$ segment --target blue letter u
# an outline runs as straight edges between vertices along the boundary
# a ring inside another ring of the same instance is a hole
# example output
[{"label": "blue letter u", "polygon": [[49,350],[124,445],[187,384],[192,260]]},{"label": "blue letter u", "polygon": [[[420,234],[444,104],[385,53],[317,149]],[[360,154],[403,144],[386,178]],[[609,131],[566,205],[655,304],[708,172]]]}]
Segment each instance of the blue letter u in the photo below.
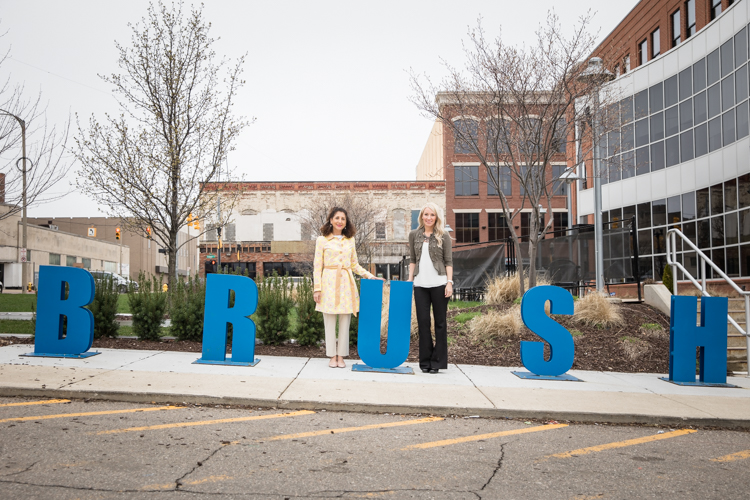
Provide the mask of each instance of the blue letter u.
[{"label": "blue letter u", "polygon": [[361,280],[361,300],[358,330],[358,353],[363,362],[370,367],[390,369],[400,366],[408,358],[410,342],[412,290],[413,284],[409,282],[395,281],[390,282],[390,297],[387,344],[386,354],[382,354],[380,347],[381,335],[380,331],[383,288],[383,280]]}]

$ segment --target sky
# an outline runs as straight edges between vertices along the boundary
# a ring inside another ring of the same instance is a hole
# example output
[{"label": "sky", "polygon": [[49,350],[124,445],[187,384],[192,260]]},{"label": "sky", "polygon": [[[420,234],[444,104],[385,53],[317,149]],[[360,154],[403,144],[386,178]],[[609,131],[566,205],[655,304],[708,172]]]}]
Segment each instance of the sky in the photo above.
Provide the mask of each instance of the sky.
[{"label": "sky", "polygon": [[[535,31],[553,6],[563,23],[571,25],[590,9],[595,13],[590,31],[602,39],[625,17],[637,1],[607,2],[588,0],[535,0],[531,2],[500,0],[460,0],[302,1],[206,0],[203,15],[210,22],[217,55],[232,60],[246,54],[244,77],[246,83],[236,98],[235,114],[256,120],[244,129],[227,161],[247,181],[407,180],[416,178],[416,166],[433,125],[411,102],[410,70],[428,76],[437,83],[446,73],[443,60],[459,68],[464,62],[462,44],[480,17],[487,34],[515,44],[532,43]],[[146,15],[148,1],[58,0],[0,0],[0,52],[10,51],[10,57],[0,67],[0,80],[24,84],[29,94],[41,93],[49,122],[61,124],[69,117],[85,126],[92,115],[101,120],[106,113],[117,116],[120,112],[109,85],[98,76],[119,72],[115,41],[128,46],[131,33],[128,23],[136,23]],[[70,154],[71,172],[56,191],[73,191],[61,200],[29,208],[30,217],[93,217],[103,215],[95,201],[74,190],[77,166]]]}]

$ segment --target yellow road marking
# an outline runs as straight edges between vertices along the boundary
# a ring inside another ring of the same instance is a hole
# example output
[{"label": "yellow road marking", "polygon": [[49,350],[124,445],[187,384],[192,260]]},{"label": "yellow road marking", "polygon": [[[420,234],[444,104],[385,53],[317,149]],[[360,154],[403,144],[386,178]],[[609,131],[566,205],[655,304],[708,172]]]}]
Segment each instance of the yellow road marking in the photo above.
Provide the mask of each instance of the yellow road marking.
[{"label": "yellow road marking", "polygon": [[15,421],[21,421],[40,420],[62,418],[73,417],[90,416],[116,414],[168,410],[180,409],[183,407],[171,406],[165,406],[161,407],[145,408],[136,409],[101,411],[92,412],[72,413],[40,416],[18,417],[12,418],[0,419],[0,423]]},{"label": "yellow road marking", "polygon": [[101,431],[94,434],[98,435],[113,434],[131,432],[166,429],[171,428],[196,426],[247,421],[287,417],[306,415],[316,413],[312,411],[305,410],[295,412],[278,414],[264,415],[259,415],[244,417],[210,420],[202,421],[184,422],[137,427]]},{"label": "yellow road marking", "polygon": [[578,456],[601,451],[631,446],[639,444],[677,437],[697,432],[696,430],[688,429],[679,430],[622,441],[616,442],[579,449],[563,453],[550,455],[544,458],[568,458],[574,456]]},{"label": "yellow road marking", "polygon": [[197,485],[207,483],[211,483],[234,479],[234,477],[225,475],[213,475],[206,478],[198,480],[183,482],[183,484],[190,485]]},{"label": "yellow road marking", "polygon": [[424,449],[463,443],[511,435],[529,433],[550,430],[569,426],[566,424],[554,424],[552,425],[547,425],[516,429],[507,431],[503,431],[492,433],[482,434],[444,440],[411,445],[401,449],[403,450],[420,449]]},{"label": "yellow road marking", "polygon": [[296,439],[324,435],[375,429],[409,425],[439,421],[444,420],[442,417],[430,417],[428,418],[417,419],[379,424],[375,424],[357,427],[352,427],[333,429],[291,434],[280,435],[267,438],[264,439],[270,441]]},{"label": "yellow road marking", "polygon": [[737,460],[741,460],[745,459],[750,458],[750,450],[746,450],[744,451],[738,452],[730,454],[724,456],[711,459],[711,461],[716,462],[728,462]]},{"label": "yellow road marking", "polygon": [[58,403],[69,403],[71,400],[63,399],[52,399],[54,400],[49,400],[29,402],[13,403],[0,404],[0,407],[29,406],[27,405],[55,404]]}]

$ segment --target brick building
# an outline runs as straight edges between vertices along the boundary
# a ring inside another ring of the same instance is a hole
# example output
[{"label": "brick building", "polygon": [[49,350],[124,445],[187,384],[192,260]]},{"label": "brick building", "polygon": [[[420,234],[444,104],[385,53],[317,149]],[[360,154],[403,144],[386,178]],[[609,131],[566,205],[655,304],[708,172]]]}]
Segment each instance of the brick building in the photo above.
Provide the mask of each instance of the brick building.
[{"label": "brick building", "polygon": [[306,212],[316,200],[347,192],[366,201],[376,214],[373,219],[375,229],[369,257],[359,255],[360,263],[369,265],[369,271],[387,278],[396,278],[399,274],[399,263],[408,250],[408,233],[414,227],[419,210],[428,200],[445,209],[445,182],[439,181],[401,181],[353,182],[278,182],[222,183],[222,189],[239,189],[243,192],[231,217],[232,222],[223,228],[221,249],[216,230],[208,231],[200,241],[200,275],[218,271],[218,256],[221,255],[221,265],[226,271],[247,273],[251,278],[274,272],[295,276],[309,272],[318,231],[303,224]]},{"label": "brick building", "polygon": [[[603,221],[635,218],[638,233],[639,269],[642,277],[660,279],[666,262],[666,233],[672,227],[678,227],[730,277],[750,277],[750,136],[748,53],[750,3],[713,0],[664,1],[642,0],[605,39],[593,54],[611,61],[613,73],[617,76],[604,90],[619,97],[619,127],[600,139],[607,160],[623,166],[602,174]],[[591,182],[577,182],[577,211],[584,221],[592,221],[594,196]],[[698,276],[696,253],[687,248],[677,256],[694,276]],[[590,163],[585,169],[591,179]]]},{"label": "brick building", "polygon": [[[445,127],[440,120],[436,120],[416,168],[416,180],[444,180],[446,185],[446,221],[454,231],[455,246],[503,240],[510,236],[504,216],[501,202],[492,184],[488,183],[487,172],[477,157],[455,138],[451,127]],[[519,236],[528,236],[532,210],[527,201],[524,208],[522,190],[518,180],[502,165],[499,172],[501,188],[507,198],[511,210],[520,208],[521,212],[513,221]],[[553,229],[568,228],[567,189],[563,182],[555,186],[552,201]],[[568,165],[564,141],[561,141],[559,154],[555,155],[547,171],[548,183],[564,172]],[[450,114],[450,99],[447,94],[439,93],[436,98],[441,109],[448,109],[440,113],[454,120],[479,120],[475,117],[463,117]],[[545,206],[542,215],[545,223],[550,219]]]}]

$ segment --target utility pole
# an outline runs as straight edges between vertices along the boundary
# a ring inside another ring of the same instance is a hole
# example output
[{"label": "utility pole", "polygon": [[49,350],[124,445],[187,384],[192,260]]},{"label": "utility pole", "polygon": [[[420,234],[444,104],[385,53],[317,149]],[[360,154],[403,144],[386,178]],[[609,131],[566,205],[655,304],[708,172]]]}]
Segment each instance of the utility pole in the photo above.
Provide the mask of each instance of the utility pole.
[{"label": "utility pole", "polygon": [[[18,165],[18,161],[22,162],[22,248],[28,256],[27,243],[27,192],[26,139],[26,128],[25,121],[18,116],[0,108],[1,112],[16,119],[21,127],[22,139],[22,157],[16,162],[16,166]],[[28,293],[27,287],[28,279],[28,263],[27,258],[21,263],[22,269],[22,294]]]}]

